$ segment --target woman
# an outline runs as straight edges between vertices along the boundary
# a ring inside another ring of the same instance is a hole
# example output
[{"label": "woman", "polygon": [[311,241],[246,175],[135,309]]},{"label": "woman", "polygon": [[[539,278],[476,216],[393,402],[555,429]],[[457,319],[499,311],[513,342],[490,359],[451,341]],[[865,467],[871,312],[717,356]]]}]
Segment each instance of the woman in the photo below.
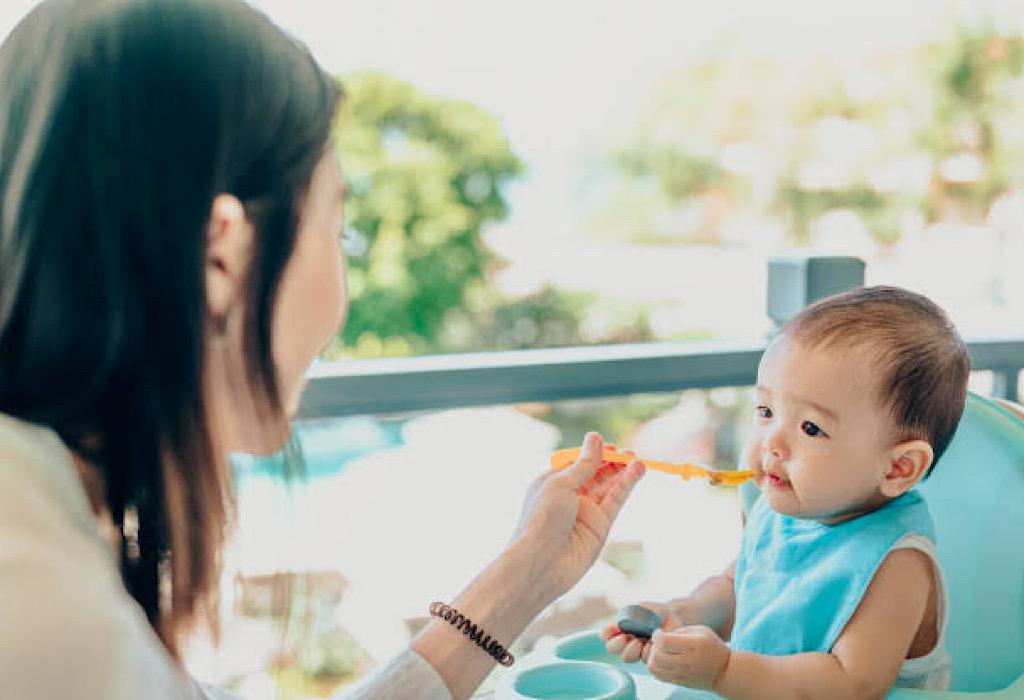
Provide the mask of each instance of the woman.
[{"label": "woman", "polygon": [[[306,368],[344,319],[346,304],[337,234],[342,228],[344,192],[329,135],[340,91],[302,47],[238,0],[48,0],[21,22],[0,50],[0,696],[22,698],[202,698],[180,669],[179,646],[190,628],[212,620],[225,532],[232,519],[228,452],[270,453],[284,446]],[[623,470],[599,463],[601,439],[592,433],[577,464],[562,474],[541,476],[529,493],[511,544],[450,604],[506,646],[540,610],[575,584],[595,559],[614,519],[644,468],[638,462]],[[491,668],[495,660],[443,620],[435,620],[405,651],[356,692],[359,697],[466,698]]]}]

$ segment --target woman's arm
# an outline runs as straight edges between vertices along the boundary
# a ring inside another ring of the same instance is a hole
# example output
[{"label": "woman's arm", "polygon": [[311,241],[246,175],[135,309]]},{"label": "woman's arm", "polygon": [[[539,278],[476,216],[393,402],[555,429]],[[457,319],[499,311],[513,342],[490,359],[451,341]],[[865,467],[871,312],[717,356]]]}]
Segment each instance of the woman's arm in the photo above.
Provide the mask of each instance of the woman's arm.
[{"label": "woman's arm", "polygon": [[[514,544],[474,580],[451,604],[499,643],[508,646],[554,597],[550,585],[534,573],[529,553],[520,546]],[[469,640],[467,636],[442,620],[434,619],[412,643],[412,648],[424,658],[438,671],[455,700],[469,697],[495,665],[495,660]]]},{"label": "woman's arm", "polygon": [[[621,508],[645,470],[638,460],[627,466],[603,464],[600,460],[603,444],[599,435],[592,433],[585,439],[580,458],[574,466],[562,472],[546,472],[536,480],[528,493],[521,518],[511,545],[450,604],[493,638],[507,647],[546,606],[573,586],[595,561]],[[447,622],[434,619],[413,642],[411,647],[436,669],[455,700],[468,698],[493,667],[496,661]]]}]

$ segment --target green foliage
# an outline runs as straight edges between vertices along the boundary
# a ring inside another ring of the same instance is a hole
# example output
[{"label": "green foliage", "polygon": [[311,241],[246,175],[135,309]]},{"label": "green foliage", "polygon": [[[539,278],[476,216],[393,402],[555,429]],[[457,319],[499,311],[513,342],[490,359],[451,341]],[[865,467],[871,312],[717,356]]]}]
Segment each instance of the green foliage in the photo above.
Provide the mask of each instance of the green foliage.
[{"label": "green foliage", "polygon": [[[925,221],[983,223],[995,199],[1013,187],[1024,185],[1024,39],[982,26],[959,27],[949,40],[904,53],[868,56],[856,65],[824,61],[802,64],[765,61],[726,46],[711,60],[683,71],[656,94],[648,114],[639,120],[635,135],[611,153],[606,162],[616,184],[609,200],[635,204],[632,226],[619,226],[620,235],[634,242],[720,242],[722,229],[740,213],[749,220],[779,220],[787,226],[793,243],[807,244],[814,221],[830,211],[853,211],[881,245],[895,243],[908,216],[922,215]],[[600,222],[614,217],[604,210],[594,217],[594,234],[605,235]],[[746,163],[729,156],[742,149],[759,157]],[[652,233],[653,221],[681,229]]]},{"label": "green foliage", "polygon": [[362,74],[343,80],[346,93],[336,132],[341,159],[350,184],[347,202],[349,283],[352,306],[342,339],[359,354],[424,352],[435,348],[447,313],[462,306],[467,287],[482,279],[491,260],[478,235],[486,224],[504,219],[508,210],[502,188],[522,171],[522,164],[512,152],[494,117],[470,104],[425,95],[403,81],[376,74]]},{"label": "green foliage", "polygon": [[[481,242],[481,232],[489,224],[503,220],[509,212],[503,189],[524,170],[493,116],[471,104],[425,95],[406,82],[378,74],[361,74],[344,79],[345,96],[336,131],[341,161],[348,180],[346,246],[351,307],[343,334],[327,351],[327,357],[399,355],[476,350],[564,346],[585,342],[580,327],[594,301],[594,297],[546,289],[522,299],[505,299],[489,280],[501,264]],[[641,313],[631,313],[607,331],[585,339],[591,342],[623,342],[649,340],[652,335]]]},{"label": "green foliage", "polygon": [[697,153],[696,149],[678,150],[666,150],[655,144],[643,143],[634,148],[621,151],[613,156],[614,164],[630,177],[637,178],[654,177],[660,185],[663,193],[669,199],[683,199],[715,186],[725,186],[728,182],[729,176],[719,164],[713,153]]},{"label": "green foliage", "polygon": [[653,334],[648,325],[644,309],[632,307],[611,308],[606,304],[601,309],[612,316],[600,331],[585,334],[584,327],[595,308],[596,298],[593,294],[564,292],[548,287],[522,299],[507,301],[485,313],[454,312],[449,318],[445,346],[453,351],[490,350],[511,350],[537,348],[564,347],[588,342],[615,343],[643,342],[651,339]]},{"label": "green foliage", "polygon": [[551,404],[549,410],[542,416],[545,421],[558,427],[562,436],[558,448],[577,447],[583,435],[592,430],[601,433],[609,441],[620,441],[628,445],[633,430],[639,425],[666,412],[679,402],[679,395],[675,393],[635,394],[623,397],[601,398],[562,401]]},{"label": "green foliage", "polygon": [[967,210],[965,215],[977,219],[985,215],[992,200],[1013,184],[1021,183],[1024,148],[1019,135],[1021,118],[1024,114],[1020,81],[1024,64],[1024,40],[1018,36],[1002,36],[988,26],[977,28],[961,27],[950,43],[932,48],[926,58],[927,76],[935,86],[932,119],[924,125],[921,138],[938,156],[947,157],[965,153],[977,156],[986,167],[979,181],[968,183],[941,183],[941,195],[949,201],[935,203],[930,214],[937,218],[952,206]]}]

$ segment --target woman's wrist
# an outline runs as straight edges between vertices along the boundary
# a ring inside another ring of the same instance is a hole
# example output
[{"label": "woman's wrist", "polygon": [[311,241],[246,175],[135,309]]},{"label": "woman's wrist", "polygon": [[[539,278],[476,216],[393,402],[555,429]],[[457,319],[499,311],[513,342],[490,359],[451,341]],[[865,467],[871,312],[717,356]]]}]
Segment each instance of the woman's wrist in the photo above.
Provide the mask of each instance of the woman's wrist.
[{"label": "woman's wrist", "polygon": [[[556,597],[550,585],[546,584],[531,560],[529,549],[519,544],[513,544],[479,574],[450,604],[487,635],[508,649],[530,622]],[[455,699],[468,697],[493,667],[495,660],[451,624],[435,618],[412,643],[412,648],[429,662],[439,673]]]},{"label": "woman's wrist", "polygon": [[456,599],[456,605],[467,606],[465,612],[487,618],[502,644],[508,646],[536,616],[558,596],[553,582],[547,580],[545,567],[538,565],[537,558],[525,542],[516,542],[511,545],[480,574]]}]

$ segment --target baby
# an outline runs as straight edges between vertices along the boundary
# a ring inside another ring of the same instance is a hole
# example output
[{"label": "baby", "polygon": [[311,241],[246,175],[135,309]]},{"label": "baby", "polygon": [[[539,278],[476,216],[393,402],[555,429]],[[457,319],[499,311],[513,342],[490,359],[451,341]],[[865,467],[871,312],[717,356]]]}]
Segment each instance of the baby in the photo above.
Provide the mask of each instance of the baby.
[{"label": "baby", "polygon": [[942,310],[919,294],[892,287],[860,288],[819,301],[785,324],[763,355],[758,371],[753,434],[745,451],[746,468],[752,469],[762,494],[751,511],[738,556],[723,574],[707,580],[688,596],[663,603],[643,603],[664,621],[651,640],[630,636],[613,625],[601,631],[608,650],[629,662],[642,658],[653,675],[668,682],[714,691],[726,698],[768,700],[775,698],[883,698],[893,685],[935,689],[948,688],[951,664],[943,646],[947,596],[936,556],[933,525],[926,504],[912,488],[930,474],[951,439],[963,411],[970,365],[967,348]]}]

